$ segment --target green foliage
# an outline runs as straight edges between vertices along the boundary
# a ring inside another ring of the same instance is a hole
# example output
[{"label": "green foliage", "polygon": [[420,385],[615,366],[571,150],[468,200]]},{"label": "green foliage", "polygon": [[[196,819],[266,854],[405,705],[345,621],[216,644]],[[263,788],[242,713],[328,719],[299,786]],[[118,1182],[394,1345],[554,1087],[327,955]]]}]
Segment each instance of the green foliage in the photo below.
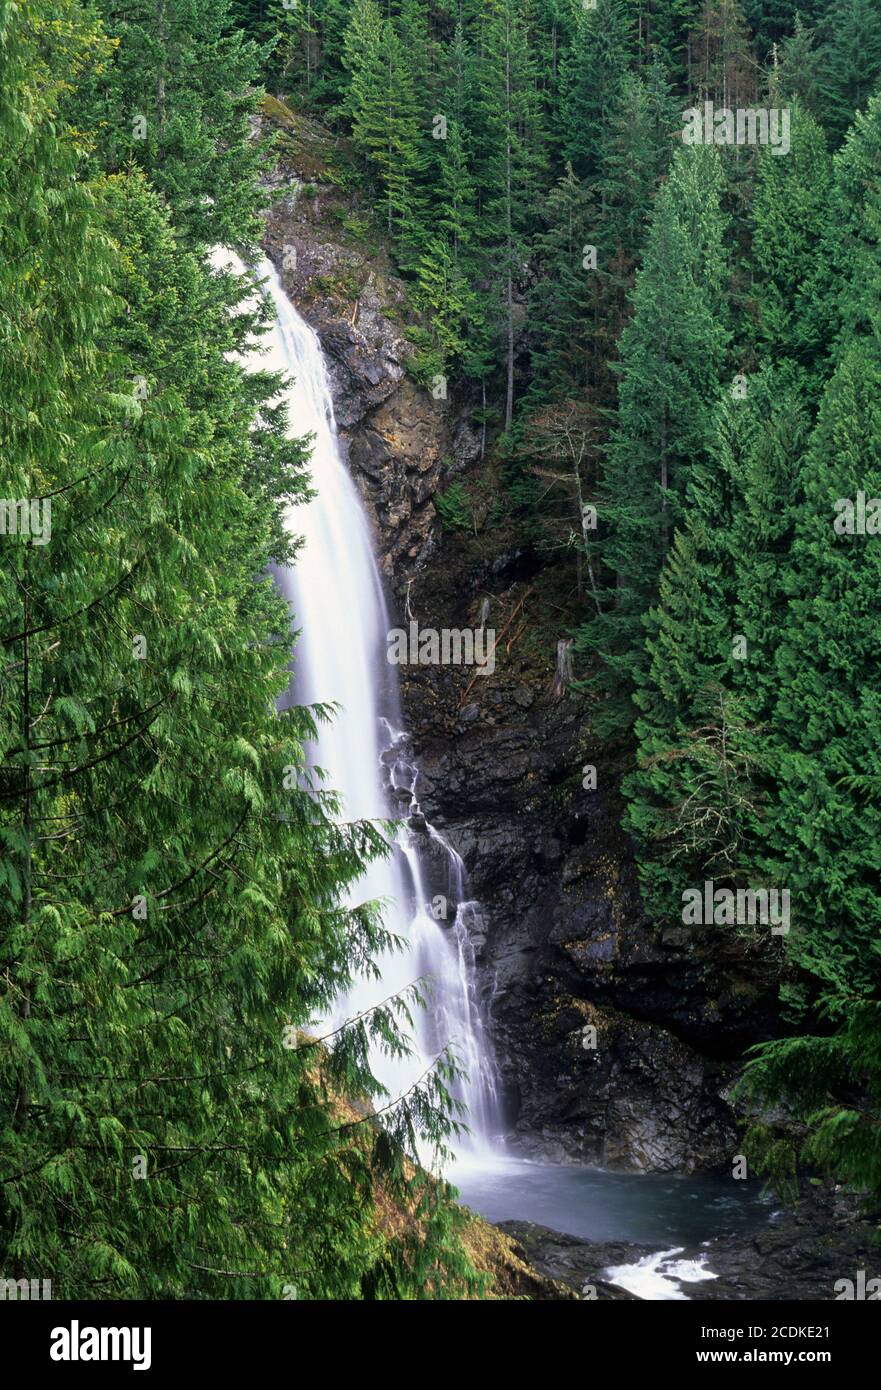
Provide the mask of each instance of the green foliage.
[{"label": "green foliage", "polygon": [[[0,15],[0,372],[8,408],[0,413],[0,445],[8,494],[53,501],[48,544],[6,535],[0,583],[2,694],[0,701],[0,974],[0,1264],[6,1277],[50,1277],[60,1298],[281,1298],[287,1285],[306,1298],[445,1298],[481,1290],[458,1242],[450,1191],[413,1167],[417,1139],[440,1144],[455,1131],[454,1060],[447,1056],[404,1097],[388,1097],[369,1069],[371,1044],[402,1056],[419,986],[343,1026],[322,1045],[309,1034],[355,977],[374,974],[377,954],[394,946],[375,904],[345,906],[367,863],[388,851],[386,827],[338,822],[334,792],[310,785],[303,747],[328,709],[274,708],[289,682],[289,610],[265,573],[271,560],[290,558],[280,513],[304,492],[305,448],[289,440],[274,377],[245,374],[235,357],[261,330],[265,311],[227,312],[246,288],[183,248],[171,208],[136,169],[83,179],[85,144],[57,110],[86,64],[108,48],[73,0],[33,0],[26,12],[3,0]],[[403,1213],[400,1232],[389,1233],[379,1212],[391,1202]]]},{"label": "green foliage", "polygon": [[640,873],[647,905],[658,920],[673,920],[681,914],[682,892],[709,877],[731,887],[761,887],[774,871],[767,857],[767,807],[775,799],[781,749],[768,734],[778,691],[776,660],[788,611],[786,567],[799,499],[799,479],[791,464],[805,444],[806,413],[787,373],[780,370],[749,379],[746,399],[731,395],[719,406],[709,463],[691,474],[685,525],[676,535],[661,576],[659,605],[646,617],[646,646],[650,661],[637,682],[637,768],[626,780],[629,826],[638,841]]},{"label": "green foliage", "polygon": [[829,12],[820,32],[824,41],[820,49],[821,66],[819,80],[820,112],[834,146],[841,143],[856,112],[865,110],[867,102],[876,93],[881,74],[881,14],[872,0],[843,0]]},{"label": "green foliage", "polygon": [[95,140],[95,165],[114,173],[134,164],[146,171],[171,208],[175,225],[194,249],[219,244],[251,245],[260,238],[258,181],[264,165],[265,149],[250,137],[249,124],[260,106],[260,69],[268,51],[233,27],[228,0],[96,0],[97,11],[114,45],[113,60],[77,84],[68,109],[71,120]]},{"label": "green foliage", "polygon": [[747,1134],[748,1152],[759,1169],[777,1184],[785,1178],[785,1190],[794,1190],[798,1161],[808,1164],[835,1180],[849,1182],[858,1190],[867,1190],[876,1211],[881,1187],[881,1145],[877,1115],[881,1100],[879,1061],[881,1054],[881,1005],[877,999],[856,1003],[836,1036],[812,1035],[795,1036],[754,1048],[738,1090],[741,1098],[756,1107],[777,1103],[784,1095],[792,1117],[788,1127],[757,1122]]},{"label": "green foliage", "polygon": [[[808,373],[815,367],[818,354],[826,349],[825,325],[816,309],[821,296],[811,293],[815,275],[805,284],[807,268],[822,257],[827,242],[841,233],[838,226],[833,230],[829,213],[833,192],[832,166],[822,131],[812,117],[795,105],[791,119],[791,150],[786,158],[775,157],[767,148],[759,152],[756,185],[751,207],[751,247],[756,327],[756,350],[760,360],[779,362],[786,357],[801,364]],[[812,395],[818,394],[817,385],[813,384]]]},{"label": "green foliage", "polygon": [[594,9],[581,9],[572,43],[562,62],[560,118],[564,132],[562,142],[564,153],[579,177],[588,177],[598,170],[598,136],[604,129],[620,98],[630,50],[634,41],[632,17],[624,0],[600,0]]},{"label": "green foliage", "polygon": [[580,631],[575,650],[602,655],[604,663],[596,682],[608,695],[601,719],[606,729],[626,727],[632,722],[631,684],[646,660],[641,640],[643,615],[655,599],[662,562],[683,514],[690,473],[707,460],[713,409],[723,367],[727,334],[720,318],[723,267],[718,161],[714,150],[698,149],[678,154],[671,177],[658,196],[646,250],[633,295],[633,316],[622,336],[618,414],[608,447],[603,481],[598,493],[600,520],[607,532],[601,551],[604,567],[615,574],[615,584],[604,593],[603,609]]},{"label": "green foliage", "polygon": [[417,242],[421,205],[418,182],[426,159],[423,147],[427,133],[420,121],[418,97],[401,37],[391,19],[383,20],[376,0],[357,0],[345,38],[344,62],[352,81],[346,97],[346,110],[351,120],[353,143],[378,180],[389,234],[396,234],[405,249]]},{"label": "green foliage", "polygon": [[436,494],[434,501],[445,528],[450,531],[471,529],[473,522],[471,503],[464,485],[458,481],[451,484],[445,492]]},{"label": "green foliage", "polygon": [[509,431],[513,422],[515,391],[515,349],[514,298],[528,251],[528,239],[536,223],[536,195],[543,161],[541,115],[535,84],[535,65],[530,46],[527,18],[517,0],[492,0],[485,6],[476,42],[480,60],[475,81],[474,102],[475,180],[480,191],[481,261],[486,278],[498,289],[497,321],[504,360],[505,388],[504,429]]}]

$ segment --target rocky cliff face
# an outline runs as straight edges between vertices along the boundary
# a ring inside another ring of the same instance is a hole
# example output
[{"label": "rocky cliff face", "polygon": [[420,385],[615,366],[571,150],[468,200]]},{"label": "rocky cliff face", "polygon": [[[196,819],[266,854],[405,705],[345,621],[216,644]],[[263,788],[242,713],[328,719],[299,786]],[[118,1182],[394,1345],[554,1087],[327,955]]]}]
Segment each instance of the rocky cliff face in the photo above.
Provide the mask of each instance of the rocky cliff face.
[{"label": "rocky cliff face", "polygon": [[[642,914],[628,845],[619,831],[614,771],[590,745],[589,710],[572,694],[557,700],[551,690],[556,636],[565,635],[546,569],[537,556],[495,536],[442,535],[432,499],[456,472],[466,476],[477,460],[480,442],[465,413],[431,396],[408,372],[414,350],[406,331],[418,322],[380,244],[371,246],[357,202],[340,188],[321,132],[289,114],[298,136],[279,166],[280,198],[268,219],[266,245],[294,302],[318,332],[328,359],[337,419],[348,461],[375,524],[378,552],[392,595],[425,628],[477,627],[482,609],[499,637],[494,675],[476,677],[472,667],[403,668],[403,700],[421,774],[417,790],[424,811],[463,856],[480,909],[470,915],[481,994],[491,1019],[511,1138],[527,1155],[635,1169],[687,1171],[729,1165],[737,1149],[734,1117],[726,1099],[734,1056],[773,1025],[768,969],[742,943],[648,923]],[[581,768],[590,761],[598,767],[598,790],[583,790]],[[432,892],[450,892],[446,879],[432,883]]]},{"label": "rocky cliff face", "polygon": [[[726,1099],[734,1056],[773,1020],[765,966],[742,943],[677,927],[656,928],[643,915],[628,843],[619,828],[614,771],[590,745],[589,713],[575,697],[555,698],[552,689],[554,642],[548,637],[527,642],[533,609],[541,632],[541,575],[512,583],[504,570],[493,576],[443,540],[410,595],[422,627],[474,625],[479,604],[489,596],[492,622],[501,633],[522,599],[527,631],[519,641],[500,640],[495,674],[475,679],[468,671],[409,668],[404,677],[404,697],[421,776],[418,793],[426,815],[463,856],[481,911],[473,935],[484,999],[491,1016],[512,1139],[527,1155],[648,1171],[691,1171],[729,1165],[737,1151],[735,1119]],[[597,766],[598,790],[584,790],[581,771],[588,761]]]}]

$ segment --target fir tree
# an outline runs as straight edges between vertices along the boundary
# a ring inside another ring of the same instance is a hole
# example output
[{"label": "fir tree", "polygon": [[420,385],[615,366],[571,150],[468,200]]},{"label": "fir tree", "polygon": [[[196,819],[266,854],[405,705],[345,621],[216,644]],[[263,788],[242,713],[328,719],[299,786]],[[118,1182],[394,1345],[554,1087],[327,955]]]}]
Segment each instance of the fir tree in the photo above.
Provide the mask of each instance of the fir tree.
[{"label": "fir tree", "polygon": [[606,123],[619,100],[633,45],[633,31],[631,17],[625,0],[599,0],[596,9],[582,9],[571,44],[563,61],[561,80],[562,92],[560,107],[563,152],[579,178],[589,178],[598,172],[601,142]]},{"label": "fir tree", "polygon": [[775,659],[787,618],[790,546],[800,498],[799,462],[807,431],[807,415],[789,368],[751,377],[746,397],[730,393],[719,407],[709,466],[692,470],[685,523],[672,545],[660,582],[660,602],[645,622],[650,661],[640,673],[635,698],[641,713],[637,721],[637,770],[624,781],[629,803],[627,821],[639,844],[640,874],[647,906],[657,921],[671,921],[681,913],[682,892],[710,878],[732,887],[761,887],[773,870],[768,860],[763,823],[775,801],[781,750],[771,725],[779,684]]},{"label": "fir tree", "polygon": [[761,360],[771,362],[788,358],[800,364],[806,372],[822,372],[822,360],[817,362],[818,350],[823,343],[825,324],[817,325],[819,297],[807,285],[816,278],[811,268],[820,257],[830,235],[829,212],[833,192],[832,165],[823,132],[811,116],[795,105],[791,115],[791,150],[786,158],[777,158],[767,146],[758,153],[756,184],[750,212],[756,350]]},{"label": "fir tree", "polygon": [[687,90],[690,58],[689,49],[689,36],[696,27],[703,7],[702,0],[645,0],[639,7],[639,27],[642,38],[642,47],[646,55],[661,63],[679,90]]},{"label": "fir tree", "polygon": [[345,106],[352,122],[352,141],[376,174],[381,188],[388,232],[399,238],[406,261],[406,250],[419,245],[421,202],[418,181],[425,164],[424,146],[429,134],[420,121],[419,105],[407,64],[406,54],[393,21],[383,20],[375,0],[360,0],[353,10],[345,41],[344,62],[352,76]]},{"label": "fir tree", "polygon": [[486,6],[480,34],[474,113],[475,176],[481,195],[480,215],[483,246],[488,265],[501,290],[500,321],[504,358],[505,391],[504,424],[509,431],[513,420],[515,385],[515,346],[514,315],[515,293],[527,255],[528,238],[536,219],[535,195],[542,156],[539,110],[534,71],[523,14],[517,0],[493,0]]},{"label": "fir tree", "polygon": [[[631,692],[634,675],[643,666],[642,617],[655,600],[660,569],[675,527],[680,523],[690,470],[706,461],[715,399],[723,367],[727,334],[718,317],[719,276],[722,263],[716,152],[707,148],[689,170],[683,167],[693,151],[678,154],[673,176],[658,196],[647,246],[633,295],[633,316],[622,336],[618,415],[608,448],[600,501],[600,520],[607,533],[602,545],[603,564],[615,577],[606,594],[604,611],[579,632],[576,650],[596,653],[605,663],[596,680],[609,697],[601,721],[608,727],[627,728],[632,720]],[[702,208],[693,179],[694,170],[703,170],[705,193]]]},{"label": "fir tree", "polygon": [[622,84],[618,101],[610,114],[607,131],[604,137],[598,183],[603,209],[603,227],[607,256],[613,248],[632,266],[641,251],[655,194],[672,158],[675,136],[681,129],[680,115],[661,67],[653,62],[644,78],[628,75]]},{"label": "fir tree", "polygon": [[[881,592],[881,554],[872,534],[849,530],[842,504],[881,495],[881,368],[877,340],[852,341],[827,388],[805,468],[805,498],[794,546],[791,609],[778,667],[781,685],[775,721],[785,748],[780,773],[779,803],[768,838],[792,897],[793,928],[786,942],[788,959],[797,973],[783,995],[789,1011],[790,1036],[759,1048],[746,1074],[745,1091],[758,1101],[782,1095],[806,1127],[806,1141],[783,1135],[779,1144],[844,1181],[881,1193],[881,1153],[878,1136],[878,1064],[881,1018],[878,929],[881,918],[878,787],[881,775],[877,644],[874,619]],[[758,1124],[753,1137],[759,1157],[769,1158],[767,1125]]]},{"label": "fir tree", "polygon": [[720,106],[731,109],[751,105],[757,86],[757,66],[752,47],[751,37],[742,9],[736,0],[707,0],[697,26],[690,36],[689,45],[690,61],[689,86],[696,100],[712,99]]},{"label": "fir tree", "polygon": [[857,111],[864,110],[871,96],[876,92],[881,75],[881,14],[871,0],[845,0],[827,18],[821,29],[823,41],[820,52],[822,66],[819,87],[821,101],[820,114],[834,148],[841,143]]},{"label": "fir tree", "polygon": [[822,58],[816,46],[816,31],[805,24],[801,14],[797,12],[793,32],[785,37],[774,52],[771,74],[772,95],[775,102],[778,98],[784,103],[788,100],[796,101],[803,110],[822,123],[820,80]]},{"label": "fir tree", "polygon": [[78,86],[69,111],[76,125],[96,135],[96,159],[105,170],[118,171],[133,163],[145,169],[172,209],[176,225],[194,248],[223,244],[247,245],[259,239],[259,182],[267,152],[261,143],[252,139],[250,126],[260,101],[259,72],[268,52],[232,26],[228,0],[100,0],[97,7],[107,34],[117,42],[111,64]]},{"label": "fir tree", "polygon": [[540,269],[531,300],[530,326],[533,345],[531,394],[542,400],[584,392],[593,384],[593,341],[595,332],[596,282],[598,272],[597,247],[591,244],[598,224],[596,204],[586,185],[577,179],[570,164],[547,199],[548,230],[534,238],[535,258]]}]

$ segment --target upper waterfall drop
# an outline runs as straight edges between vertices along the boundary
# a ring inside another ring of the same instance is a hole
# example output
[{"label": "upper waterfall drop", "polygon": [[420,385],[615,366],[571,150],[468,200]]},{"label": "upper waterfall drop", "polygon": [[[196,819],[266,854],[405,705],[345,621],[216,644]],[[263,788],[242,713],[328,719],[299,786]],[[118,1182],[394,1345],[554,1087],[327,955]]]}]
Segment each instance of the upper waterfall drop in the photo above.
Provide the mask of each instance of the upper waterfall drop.
[{"label": "upper waterfall drop", "polygon": [[[333,721],[320,727],[317,744],[308,750],[309,763],[324,770],[327,787],[339,793],[346,819],[392,819],[400,815],[400,797],[409,792],[410,814],[421,817],[416,799],[417,770],[411,761],[401,715],[396,669],[386,659],[389,616],[363,503],[341,457],[326,366],[318,336],[291,305],[273,263],[264,259],[255,272],[274,302],[277,320],[247,363],[248,368],[283,372],[287,379],[288,430],[291,437],[314,436],[310,464],[313,499],[290,508],[285,523],[303,541],[294,567],[278,572],[277,581],[290,604],[293,624],[300,632],[295,651],[295,672],[287,698],[300,704],[335,703],[340,709]],[[389,858],[371,863],[357,887],[358,898],[385,901],[385,927],[410,943],[409,951],[386,954],[380,962],[381,982],[361,982],[341,1004],[337,1023],[408,987],[421,975],[433,983],[428,1008],[417,1017],[416,1056],[407,1061],[375,1056],[373,1070],[394,1098],[408,1089],[449,1043],[468,1074],[461,1088],[470,1135],[461,1148],[473,1152],[488,1151],[493,1130],[498,1128],[495,1071],[475,990],[473,953],[468,927],[477,905],[468,901],[462,860],[430,826],[425,831],[447,849],[455,921],[442,926],[430,913],[415,839],[404,827]],[[247,273],[237,256],[220,249],[211,255],[215,268]]]}]

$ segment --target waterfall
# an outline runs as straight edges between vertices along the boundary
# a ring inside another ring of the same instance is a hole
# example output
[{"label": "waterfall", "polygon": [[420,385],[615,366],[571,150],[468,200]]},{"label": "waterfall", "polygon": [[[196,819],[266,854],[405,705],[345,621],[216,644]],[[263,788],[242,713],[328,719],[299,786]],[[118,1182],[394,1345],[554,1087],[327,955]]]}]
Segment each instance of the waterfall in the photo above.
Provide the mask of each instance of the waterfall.
[{"label": "waterfall", "polygon": [[[362,982],[339,1004],[338,1022],[375,1005],[423,975],[432,981],[428,1009],[418,1014],[413,1058],[407,1060],[378,1055],[373,1060],[374,1072],[393,1097],[405,1092],[449,1043],[468,1076],[459,1090],[471,1136],[460,1143],[467,1153],[487,1149],[497,1115],[495,1072],[476,995],[472,932],[479,923],[479,906],[469,899],[463,862],[423,817],[416,796],[418,776],[401,716],[396,670],[386,659],[389,616],[363,505],[340,453],[326,368],[318,336],[291,305],[272,262],[264,260],[256,272],[275,304],[276,322],[246,366],[285,373],[290,437],[314,435],[310,465],[313,500],[290,508],[286,524],[303,542],[294,566],[278,573],[277,580],[291,607],[292,623],[299,630],[289,702],[339,704],[334,722],[322,726],[308,760],[326,773],[325,785],[340,795],[345,819],[408,817],[389,858],[371,864],[359,882],[355,900],[377,899],[386,902],[385,927],[410,943],[407,952],[386,954],[379,963],[382,981]],[[431,915],[420,858],[420,844],[427,844],[446,855],[448,921]],[[214,251],[213,265],[245,273],[245,266],[228,251]]]}]

